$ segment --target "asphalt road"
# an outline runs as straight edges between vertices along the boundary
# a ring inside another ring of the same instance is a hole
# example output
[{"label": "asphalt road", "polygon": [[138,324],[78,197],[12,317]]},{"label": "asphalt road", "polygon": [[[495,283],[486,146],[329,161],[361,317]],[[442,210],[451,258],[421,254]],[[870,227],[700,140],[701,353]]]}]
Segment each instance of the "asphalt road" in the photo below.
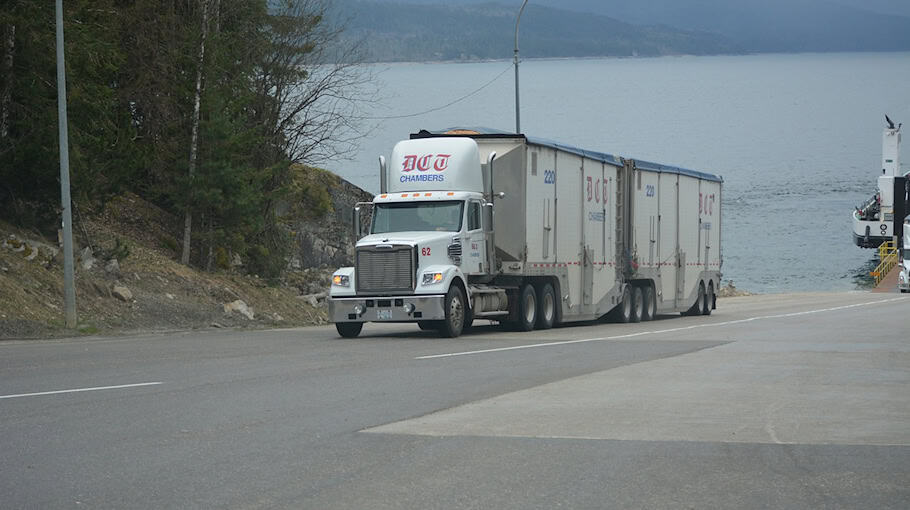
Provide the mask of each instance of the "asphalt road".
[{"label": "asphalt road", "polygon": [[256,332],[208,331],[126,337],[0,342],[0,508],[278,508],[347,509],[422,508],[910,508],[910,297],[857,293],[761,296],[723,299],[712,317],[668,317],[636,325],[594,324],[527,333],[508,333],[483,325],[459,339],[443,340],[409,325],[367,325],[359,339],[341,340],[331,327]]}]

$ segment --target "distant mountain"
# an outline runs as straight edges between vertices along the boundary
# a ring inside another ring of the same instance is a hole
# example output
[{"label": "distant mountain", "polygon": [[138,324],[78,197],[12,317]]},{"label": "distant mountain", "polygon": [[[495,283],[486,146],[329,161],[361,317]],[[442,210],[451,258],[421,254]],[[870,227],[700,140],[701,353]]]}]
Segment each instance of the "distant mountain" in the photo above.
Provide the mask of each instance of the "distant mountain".
[{"label": "distant mountain", "polygon": [[[910,0],[606,0],[530,0],[528,9],[540,6],[610,17],[632,25],[645,26],[663,25],[684,31],[714,34],[731,47],[748,52],[865,51],[887,51],[910,50]],[[408,0],[428,5],[451,5],[451,0]],[[497,0],[508,5],[513,17],[521,4],[520,0]],[[483,0],[459,0],[459,5],[476,5]],[[383,4],[392,0],[374,0]]]},{"label": "distant mountain", "polygon": [[[348,19],[344,37],[364,41],[371,61],[479,60],[511,58],[513,51],[516,8],[500,4],[471,2],[447,2],[415,4],[372,0],[340,0],[336,3],[342,16]],[[636,26],[605,16],[529,4],[522,18],[520,44],[522,57],[646,56],[685,54],[715,54],[732,52],[739,49],[725,37],[696,31],[654,26]]]}]

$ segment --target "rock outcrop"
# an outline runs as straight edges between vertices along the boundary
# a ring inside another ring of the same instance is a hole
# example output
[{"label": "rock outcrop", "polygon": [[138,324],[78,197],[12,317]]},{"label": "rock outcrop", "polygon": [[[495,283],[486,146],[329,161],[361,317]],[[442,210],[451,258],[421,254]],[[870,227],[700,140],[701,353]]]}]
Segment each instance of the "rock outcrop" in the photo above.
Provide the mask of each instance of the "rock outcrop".
[{"label": "rock outcrop", "polygon": [[333,211],[318,220],[297,220],[297,245],[290,264],[293,269],[327,266],[332,268],[353,265],[354,243],[352,209],[356,203],[371,201],[373,196],[355,185],[338,178],[336,183],[326,184],[331,199]]}]

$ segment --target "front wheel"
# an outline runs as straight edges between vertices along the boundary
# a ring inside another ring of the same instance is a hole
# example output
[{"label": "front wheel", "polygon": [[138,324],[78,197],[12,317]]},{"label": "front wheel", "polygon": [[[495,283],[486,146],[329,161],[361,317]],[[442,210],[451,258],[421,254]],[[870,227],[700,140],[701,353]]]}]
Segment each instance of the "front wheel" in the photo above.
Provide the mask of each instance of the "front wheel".
[{"label": "front wheel", "polygon": [[453,284],[450,288],[445,299],[445,318],[440,325],[439,332],[440,336],[448,338],[454,338],[460,336],[464,328],[467,311],[464,293],[458,285]]},{"label": "front wheel", "polygon": [[358,336],[362,330],[363,326],[363,322],[335,322],[336,329],[339,335],[344,338],[353,338]]}]

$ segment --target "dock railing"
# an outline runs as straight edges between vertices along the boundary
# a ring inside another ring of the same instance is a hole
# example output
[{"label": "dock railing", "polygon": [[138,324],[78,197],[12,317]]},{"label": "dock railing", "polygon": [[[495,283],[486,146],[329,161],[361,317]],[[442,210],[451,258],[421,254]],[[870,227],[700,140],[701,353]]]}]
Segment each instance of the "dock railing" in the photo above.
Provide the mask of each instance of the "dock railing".
[{"label": "dock railing", "polygon": [[894,240],[882,242],[878,249],[880,262],[876,268],[870,273],[873,277],[875,281],[875,285],[878,286],[898,262],[898,255]]}]

